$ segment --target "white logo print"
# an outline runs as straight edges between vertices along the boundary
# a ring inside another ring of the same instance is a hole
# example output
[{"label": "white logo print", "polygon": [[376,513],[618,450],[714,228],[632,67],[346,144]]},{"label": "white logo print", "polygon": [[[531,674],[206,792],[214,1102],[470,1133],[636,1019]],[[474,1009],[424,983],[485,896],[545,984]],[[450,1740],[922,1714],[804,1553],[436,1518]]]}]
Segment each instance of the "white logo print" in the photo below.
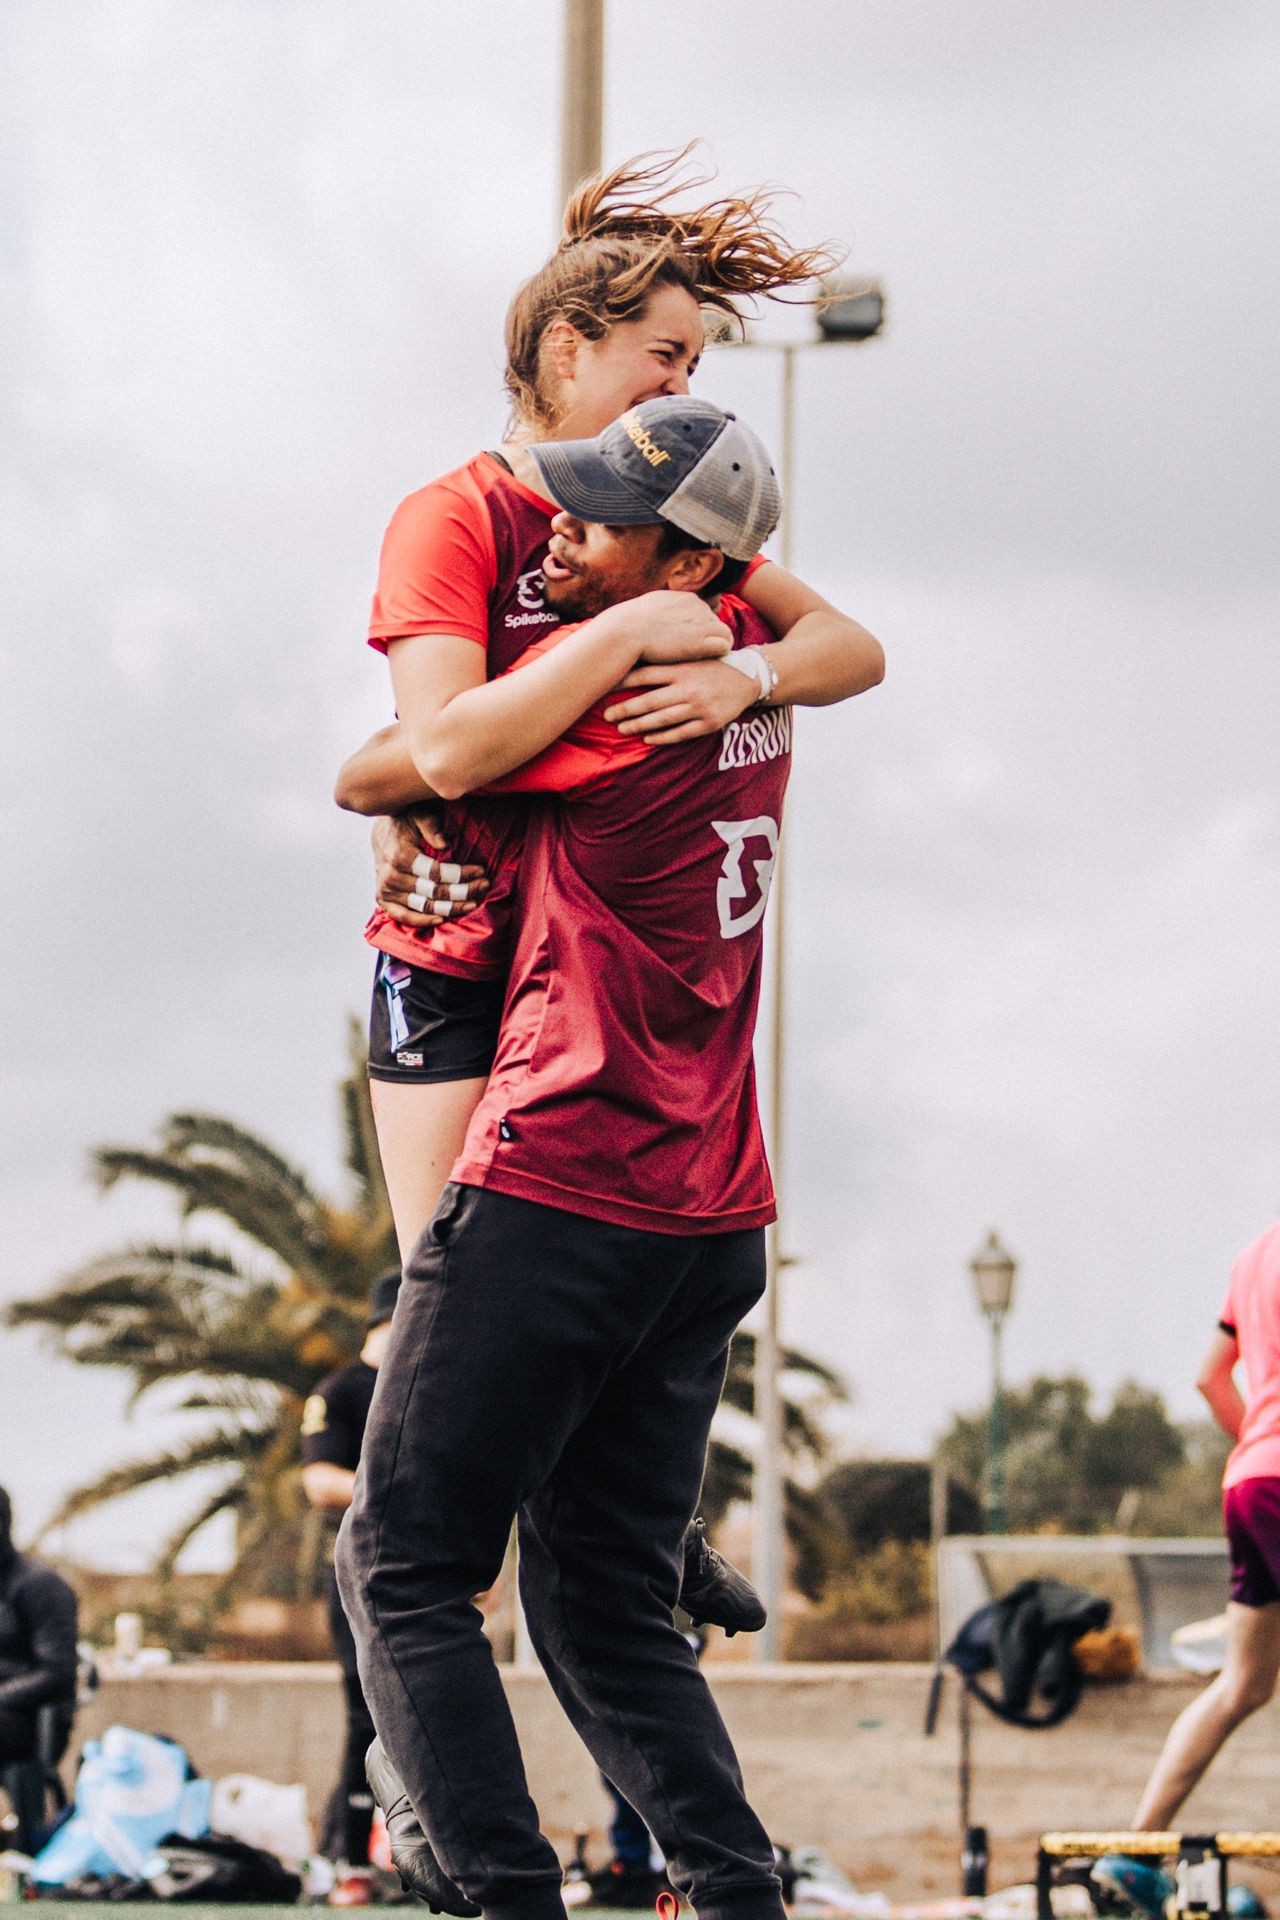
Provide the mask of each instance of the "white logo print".
[{"label": "white logo print", "polygon": [[541,569],[534,569],[520,575],[517,584],[517,598],[520,606],[528,610],[539,611],[544,609],[543,593],[544,581]]},{"label": "white logo print", "polygon": [[[777,823],[770,816],[759,816],[747,821],[712,821],[712,826],[727,848],[717,884],[717,906],[721,935],[726,940],[740,936],[755,927],[764,915],[777,858],[779,831]],[[759,896],[744,910],[740,904],[748,899],[753,890],[742,870],[748,841],[763,840],[768,850],[766,857],[752,860]]]},{"label": "white logo print", "polygon": [[763,711],[732,722],[725,728],[719,766],[721,771],[765,763],[790,754],[792,743],[792,716],[790,706]]}]

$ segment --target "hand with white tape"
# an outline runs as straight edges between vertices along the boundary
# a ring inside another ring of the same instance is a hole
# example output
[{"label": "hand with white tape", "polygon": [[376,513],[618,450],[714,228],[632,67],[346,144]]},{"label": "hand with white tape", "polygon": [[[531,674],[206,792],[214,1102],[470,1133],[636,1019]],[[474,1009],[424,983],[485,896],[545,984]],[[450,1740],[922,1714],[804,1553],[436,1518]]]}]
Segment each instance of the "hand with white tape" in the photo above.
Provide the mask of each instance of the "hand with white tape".
[{"label": "hand with white tape", "polygon": [[489,878],[480,865],[459,863],[445,857],[450,852],[443,831],[444,821],[439,814],[424,810],[375,820],[372,837],[378,903],[393,920],[412,928],[426,929],[465,915],[481,902],[489,888]]}]

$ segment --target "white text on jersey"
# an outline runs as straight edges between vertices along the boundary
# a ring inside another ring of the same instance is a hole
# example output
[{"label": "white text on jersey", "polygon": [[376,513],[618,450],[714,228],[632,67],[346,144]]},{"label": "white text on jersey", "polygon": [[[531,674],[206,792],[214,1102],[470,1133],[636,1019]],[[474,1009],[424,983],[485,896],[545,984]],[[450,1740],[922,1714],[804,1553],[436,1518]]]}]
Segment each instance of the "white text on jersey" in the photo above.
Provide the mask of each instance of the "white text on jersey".
[{"label": "white text on jersey", "polygon": [[720,770],[741,768],[774,760],[790,753],[792,744],[792,718],[790,706],[754,713],[743,719],[732,721],[724,730],[722,750],[718,765]]}]

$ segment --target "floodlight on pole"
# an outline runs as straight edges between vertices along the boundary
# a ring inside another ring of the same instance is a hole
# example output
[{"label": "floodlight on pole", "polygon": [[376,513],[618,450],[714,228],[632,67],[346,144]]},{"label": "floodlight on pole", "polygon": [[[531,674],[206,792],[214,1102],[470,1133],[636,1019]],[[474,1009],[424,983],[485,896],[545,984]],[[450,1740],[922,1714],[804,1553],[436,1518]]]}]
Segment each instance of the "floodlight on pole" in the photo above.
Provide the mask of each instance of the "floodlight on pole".
[{"label": "floodlight on pole", "polygon": [[886,316],[886,299],[879,280],[865,277],[843,277],[822,282],[822,299],[816,310],[817,326],[822,339],[829,342],[861,342],[878,336],[884,328]]},{"label": "floodlight on pole", "polygon": [[985,1498],[987,1532],[1002,1535],[1008,1530],[1005,1503],[1005,1445],[1002,1364],[1002,1327],[1013,1302],[1018,1265],[993,1231],[968,1264],[979,1308],[990,1324],[992,1340],[992,1387],[988,1421],[987,1462]]}]

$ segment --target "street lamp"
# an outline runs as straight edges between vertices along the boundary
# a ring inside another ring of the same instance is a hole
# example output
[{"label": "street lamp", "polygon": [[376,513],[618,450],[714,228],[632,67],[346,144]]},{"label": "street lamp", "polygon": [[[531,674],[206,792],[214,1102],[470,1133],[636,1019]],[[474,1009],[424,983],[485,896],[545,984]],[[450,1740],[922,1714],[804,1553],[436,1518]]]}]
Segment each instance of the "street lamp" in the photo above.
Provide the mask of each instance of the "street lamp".
[{"label": "street lamp", "polygon": [[991,1534],[1003,1534],[1008,1530],[1005,1503],[1005,1447],[1001,1341],[1003,1322],[1012,1305],[1018,1264],[1003,1246],[993,1230],[969,1264],[979,1307],[991,1326],[992,1341],[992,1389],[988,1423],[986,1490],[986,1529]]},{"label": "street lamp", "polygon": [[827,281],[823,285],[823,300],[816,312],[818,328],[823,339],[830,342],[860,342],[874,337],[882,331],[885,318],[885,297],[880,283],[873,278],[845,278]]},{"label": "street lamp", "polygon": [[[781,1251],[778,1222],[766,1230],[766,1287],[763,1324],[757,1337],[754,1379],[754,1410],[759,1431],[758,1454],[753,1474],[754,1576],[768,1615],[766,1627],[754,1638],[754,1654],[760,1662],[774,1662],[780,1657],[782,1603],[784,1588],[784,1419],[781,1384],[780,1273],[791,1261]],[[878,335],[884,326],[885,298],[879,283],[869,278],[824,280],[815,309],[817,336],[803,341],[770,341],[737,334],[729,320],[718,326],[714,315],[708,319],[708,340],[713,345],[778,353],[782,362],[781,427],[778,472],[783,508],[778,540],[779,563],[789,570],[792,562],[795,384],[796,355],[829,345],[856,345]],[[784,1054],[785,863],[780,844],[771,887],[773,1010],[769,1145],[775,1188],[782,1204]]]}]

